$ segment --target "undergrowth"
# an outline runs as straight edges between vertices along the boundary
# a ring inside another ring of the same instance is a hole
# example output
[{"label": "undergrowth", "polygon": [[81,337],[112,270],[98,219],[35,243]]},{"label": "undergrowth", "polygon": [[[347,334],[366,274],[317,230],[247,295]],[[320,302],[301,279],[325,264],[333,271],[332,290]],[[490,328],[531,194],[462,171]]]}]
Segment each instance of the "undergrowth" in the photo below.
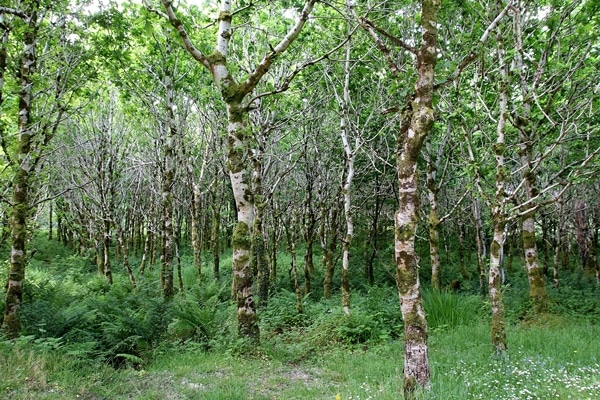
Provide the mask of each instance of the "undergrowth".
[{"label": "undergrowth", "polygon": [[[339,291],[327,300],[312,292],[303,297],[303,313],[296,312],[296,297],[287,281],[271,294],[268,307],[260,310],[261,345],[248,352],[248,343],[237,339],[236,307],[230,300],[230,269],[222,268],[222,281],[213,280],[209,270],[200,281],[188,254],[182,258],[184,290],[168,301],[163,300],[159,289],[158,268],[150,266],[133,289],[118,262],[113,265],[115,284],[109,285],[97,273],[90,257],[73,255],[58,244],[38,238],[33,243],[37,250],[28,267],[22,311],[23,336],[14,341],[0,340],[0,376],[3,382],[0,397],[19,399],[40,398],[210,398],[245,399],[289,398],[400,399],[403,326],[396,287],[388,282],[354,288],[350,316],[343,315]],[[549,311],[535,316],[529,310],[527,280],[521,271],[515,271],[503,288],[509,326],[509,359],[492,359],[488,324],[489,304],[479,296],[476,282],[466,282],[458,292],[423,290],[423,302],[429,324],[433,388],[424,398],[568,398],[569,388],[577,386],[573,399],[599,394],[600,367],[594,355],[600,352],[594,341],[600,310],[600,292],[592,277],[563,270],[559,289],[548,286]],[[243,368],[255,371],[268,385],[254,388],[250,382],[256,377]],[[320,289],[317,274],[313,287]],[[550,385],[543,389],[538,379]],[[3,271],[7,268],[6,260],[0,264]]]}]

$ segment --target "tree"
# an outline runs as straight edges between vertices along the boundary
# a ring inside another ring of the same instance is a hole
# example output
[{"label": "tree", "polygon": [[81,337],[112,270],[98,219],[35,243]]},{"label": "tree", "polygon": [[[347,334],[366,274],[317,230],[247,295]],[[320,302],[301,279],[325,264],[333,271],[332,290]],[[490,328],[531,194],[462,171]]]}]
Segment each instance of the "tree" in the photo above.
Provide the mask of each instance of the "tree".
[{"label": "tree", "polygon": [[392,73],[397,75],[399,68],[393,60],[389,50],[378,35],[382,34],[414,55],[417,78],[412,92],[400,112],[401,123],[397,138],[398,143],[396,163],[399,192],[399,207],[395,217],[395,232],[394,247],[396,266],[396,278],[404,324],[404,381],[403,385],[405,398],[414,398],[414,393],[419,387],[428,388],[430,376],[427,339],[428,335],[428,328],[421,298],[418,260],[415,248],[415,237],[419,219],[419,203],[417,177],[417,161],[426,138],[430,132],[434,122],[433,96],[434,92],[434,72],[437,59],[437,17],[442,2],[435,0],[422,0],[421,5],[421,27],[422,33],[420,46],[415,48],[382,30],[366,19],[361,19],[361,24],[373,38],[377,46],[388,61]]},{"label": "tree", "polygon": [[252,229],[255,210],[254,195],[252,191],[251,178],[248,165],[251,138],[247,125],[247,107],[243,100],[255,89],[257,84],[270,69],[276,57],[286,51],[302,30],[316,1],[312,0],[306,1],[297,21],[276,46],[271,48],[243,81],[236,79],[232,73],[233,65],[229,64],[230,43],[234,32],[232,22],[234,16],[231,1],[223,0],[220,5],[216,41],[213,53],[208,55],[194,45],[183,23],[178,17],[170,0],[162,0],[167,18],[180,35],[186,49],[195,60],[209,70],[226,106],[228,122],[228,169],[237,209],[237,224],[232,237],[233,253],[234,287],[238,309],[238,323],[239,331],[242,336],[257,340],[259,336],[259,331],[253,292],[253,275],[250,264],[252,237]]},{"label": "tree", "polygon": [[[0,130],[3,150],[10,159],[11,170],[14,174],[10,204],[11,256],[2,329],[10,337],[16,336],[21,328],[19,312],[22,301],[24,276],[27,262],[27,241],[30,233],[28,225],[37,202],[37,189],[35,180],[43,166],[42,157],[46,147],[57,132],[70,106],[68,98],[85,80],[85,72],[76,77],[74,72],[83,62],[83,51],[77,38],[69,36],[73,27],[67,17],[62,13],[67,5],[63,2],[49,2],[37,0],[27,0],[19,3],[19,8],[0,7],[0,13],[2,17],[3,43],[0,53],[0,61],[6,63],[10,57],[4,42],[11,32],[23,48],[17,58],[20,64],[14,71],[18,71],[13,80],[18,88],[18,105],[12,111],[17,120],[16,128],[18,143],[14,144],[15,151],[10,155],[12,145],[7,141],[8,132]],[[6,64],[0,66],[3,73],[0,90],[4,90]],[[52,24],[54,29],[41,29]]]}]

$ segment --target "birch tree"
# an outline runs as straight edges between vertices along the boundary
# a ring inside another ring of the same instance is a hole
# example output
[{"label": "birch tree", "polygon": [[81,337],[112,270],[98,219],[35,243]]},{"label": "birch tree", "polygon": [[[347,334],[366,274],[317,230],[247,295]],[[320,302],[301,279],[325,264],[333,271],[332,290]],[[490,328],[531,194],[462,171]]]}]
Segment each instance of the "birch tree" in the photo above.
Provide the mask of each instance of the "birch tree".
[{"label": "birch tree", "polygon": [[362,19],[360,23],[371,36],[387,61],[392,73],[396,74],[400,71],[393,59],[387,46],[380,38],[380,33],[414,55],[417,78],[415,83],[414,90],[400,112],[401,123],[397,138],[398,143],[396,160],[399,194],[399,208],[395,216],[395,230],[394,249],[396,265],[396,279],[404,325],[404,380],[403,385],[405,398],[412,399],[417,388],[428,388],[430,384],[430,374],[427,343],[428,329],[421,296],[418,259],[415,249],[415,237],[419,219],[419,203],[417,177],[417,161],[426,138],[430,132],[434,122],[433,98],[434,90],[434,71],[437,60],[437,20],[441,2],[434,0],[422,0],[421,5],[421,42],[418,48],[414,48],[401,40],[383,32],[368,20]]},{"label": "birch tree", "polygon": [[[23,294],[23,284],[27,259],[27,243],[30,232],[28,227],[35,205],[44,200],[39,198],[35,180],[43,166],[42,158],[46,147],[56,134],[70,107],[67,94],[72,93],[85,82],[87,73],[80,69],[75,82],[75,70],[83,64],[83,53],[76,36],[69,37],[69,33],[73,33],[64,13],[66,2],[43,2],[39,0],[27,0],[18,3],[15,8],[0,7],[2,42],[0,49],[0,69],[3,73],[0,80],[0,91],[4,90],[6,63],[11,57],[5,46],[11,32],[23,50],[15,58],[19,64],[13,71],[18,71],[13,78],[18,88],[18,106],[14,112],[17,143],[15,152],[7,151],[7,132],[0,130],[2,148],[10,158],[8,171],[14,174],[10,188],[12,192],[10,207],[11,253],[2,330],[11,338],[19,333],[21,326],[19,315]],[[45,24],[53,24],[53,29],[41,30]]]},{"label": "birch tree", "polygon": [[230,45],[234,32],[232,23],[235,13],[231,0],[224,0],[220,2],[216,40],[213,52],[208,54],[195,45],[183,22],[178,16],[171,0],[161,0],[166,16],[181,38],[186,49],[194,59],[211,73],[214,83],[219,89],[227,110],[228,126],[228,169],[237,209],[237,223],[233,235],[233,262],[234,288],[236,296],[239,332],[242,336],[258,340],[259,334],[253,288],[253,275],[250,264],[252,237],[251,231],[255,212],[254,196],[251,183],[251,173],[248,166],[251,138],[247,121],[247,106],[244,101],[272,66],[275,59],[288,49],[303,29],[316,2],[312,0],[306,1],[296,21],[280,41],[268,51],[249,73],[242,79],[237,78],[232,74],[233,66],[229,63],[230,55]]}]

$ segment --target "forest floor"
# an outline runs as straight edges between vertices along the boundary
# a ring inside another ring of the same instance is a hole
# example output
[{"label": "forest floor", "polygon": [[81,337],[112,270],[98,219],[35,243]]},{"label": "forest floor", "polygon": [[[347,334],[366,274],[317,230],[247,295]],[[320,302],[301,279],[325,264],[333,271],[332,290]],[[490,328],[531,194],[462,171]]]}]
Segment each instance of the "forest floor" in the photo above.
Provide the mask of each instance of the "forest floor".
[{"label": "forest floor", "polygon": [[[31,346],[3,343],[0,364],[2,383],[0,398],[13,399],[186,399],[219,400],[315,399],[332,400],[401,399],[402,346],[398,340],[368,348],[331,347],[305,355],[306,359],[298,360],[293,353],[297,348],[274,337],[268,339],[250,356],[243,357],[230,353],[208,352],[192,344],[157,351],[147,365],[117,369],[104,364],[78,364],[76,356],[43,350],[40,342]],[[558,326],[523,324],[509,328],[509,354],[501,359],[491,355],[487,327],[484,323],[456,328],[450,331],[433,331],[430,340],[430,358],[432,369],[432,389],[423,395],[422,399],[600,399],[600,343],[597,339],[600,329],[597,325],[571,320],[561,320]]]},{"label": "forest floor", "polygon": [[[15,340],[0,339],[0,399],[21,400],[53,399],[132,400],[196,399],[201,400],[398,400],[402,398],[402,327],[395,285],[383,276],[375,286],[361,286],[362,276],[353,283],[351,316],[342,315],[339,292],[328,300],[313,294],[303,297],[304,313],[297,313],[295,296],[284,274],[266,309],[260,311],[261,344],[253,347],[237,339],[235,309],[229,300],[230,280],[217,281],[205,276],[200,282],[188,254],[183,257],[183,279],[185,291],[169,301],[162,300],[158,284],[158,267],[139,277],[135,290],[123,272],[116,272],[113,286],[97,275],[93,262],[39,236],[34,244],[38,250],[28,267],[22,312],[25,328],[22,337]],[[508,353],[500,357],[494,355],[489,334],[489,303],[478,294],[477,283],[466,282],[460,293],[425,290],[423,299],[429,326],[429,356],[431,368],[431,388],[419,397],[424,400],[493,400],[600,399],[600,291],[595,280],[575,269],[562,272],[559,290],[548,284],[549,313],[532,316],[528,303],[527,279],[516,266],[503,290],[507,314]],[[0,264],[0,276],[6,276],[6,262]],[[224,268],[221,276],[232,276]],[[3,297],[0,287],[0,309]],[[447,274],[459,274],[448,269]]]}]

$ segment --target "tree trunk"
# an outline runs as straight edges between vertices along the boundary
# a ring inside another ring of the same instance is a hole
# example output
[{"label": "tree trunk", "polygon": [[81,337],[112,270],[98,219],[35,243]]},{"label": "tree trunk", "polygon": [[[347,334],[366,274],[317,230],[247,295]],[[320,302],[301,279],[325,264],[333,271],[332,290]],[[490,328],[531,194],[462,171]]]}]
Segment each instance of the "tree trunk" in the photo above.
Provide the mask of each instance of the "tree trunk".
[{"label": "tree trunk", "polygon": [[401,129],[398,136],[397,170],[399,187],[399,208],[395,217],[395,243],[396,277],[404,325],[404,394],[406,399],[415,398],[415,389],[422,388],[428,389],[430,384],[430,373],[428,357],[428,328],[421,297],[418,258],[415,249],[415,237],[419,219],[419,204],[417,177],[417,161],[425,140],[434,122],[434,112],[432,103],[434,91],[434,71],[437,58],[437,18],[441,2],[434,0],[422,0],[421,5],[421,14],[422,41],[417,53],[417,71],[418,77],[415,87],[415,98],[405,107]]},{"label": "tree trunk", "polygon": [[252,228],[255,211],[254,199],[246,166],[247,158],[246,150],[248,146],[247,128],[244,119],[245,114],[241,102],[232,99],[227,105],[229,123],[228,150],[228,161],[230,178],[237,209],[237,222],[232,236],[233,286],[238,309],[238,326],[240,335],[257,341],[259,337],[259,329],[253,290],[253,273],[251,265]]},{"label": "tree trunk", "polygon": [[11,209],[11,253],[6,290],[5,305],[3,320],[1,328],[9,338],[17,337],[21,329],[20,312],[23,293],[23,283],[25,276],[28,231],[27,224],[31,210],[30,197],[30,180],[35,172],[32,168],[32,150],[35,133],[31,119],[33,84],[33,76],[36,66],[36,52],[39,2],[34,0],[24,2],[26,19],[24,18],[25,26],[23,34],[23,51],[19,76],[20,80],[18,131],[18,147],[16,161],[18,165],[13,182],[13,191]]},{"label": "tree trunk", "polygon": [[201,205],[201,193],[199,185],[194,181],[192,184],[192,195],[191,228],[192,247],[193,249],[194,265],[197,271],[199,282],[202,278],[202,250],[203,242],[199,233],[200,228],[199,224]]},{"label": "tree trunk", "polygon": [[504,240],[504,232],[506,224],[505,195],[505,186],[506,174],[504,162],[505,144],[505,137],[508,97],[508,67],[502,42],[501,29],[497,29],[498,60],[500,65],[500,78],[499,113],[497,127],[497,135],[495,147],[496,171],[496,189],[494,202],[491,208],[493,223],[493,239],[490,248],[489,289],[492,319],[491,324],[491,336],[492,344],[497,355],[503,355],[507,349],[504,307],[501,288],[502,281],[501,270],[501,264]]},{"label": "tree trunk", "polygon": [[522,239],[524,260],[530,288],[529,295],[534,312],[539,313],[546,311],[547,307],[547,295],[543,272],[539,265],[539,260],[536,240],[535,219],[537,204],[536,200],[538,193],[535,182],[535,174],[532,163],[533,155],[533,144],[536,140],[536,133],[531,120],[531,106],[532,99],[522,59],[522,44],[521,25],[519,12],[515,10],[514,18],[515,44],[515,59],[516,69],[520,78],[520,85],[523,104],[520,115],[515,111],[515,125],[519,132],[519,150],[525,190],[525,198],[526,204],[522,212]]},{"label": "tree trunk", "polygon": [[[351,43],[349,39],[346,46],[346,55],[344,63],[344,77],[343,94],[338,100],[340,104],[341,111],[340,126],[340,134],[346,159],[346,178],[342,188],[344,200],[344,213],[346,225],[346,234],[343,241],[342,250],[341,293],[342,291],[342,309],[345,315],[350,315],[350,288],[349,279],[350,257],[350,249],[354,233],[354,226],[352,214],[351,195],[352,184],[355,171],[354,160],[355,162],[355,151],[358,146],[358,137],[353,150],[350,143],[350,113],[349,109],[350,105],[350,71]],[[352,7],[350,2],[346,2],[350,14],[352,11]],[[350,35],[351,26],[348,26],[348,34]]]},{"label": "tree trunk", "polygon": [[102,243],[103,247],[104,267],[104,275],[108,283],[112,285],[113,281],[111,263],[110,254],[111,236],[111,223],[109,219],[105,218],[103,222],[104,228],[103,238]]},{"label": "tree trunk", "polygon": [[465,229],[464,225],[460,221],[461,217],[459,214],[459,227],[458,248],[457,248],[459,259],[461,277],[466,281],[470,281],[471,277],[466,267],[465,256]]},{"label": "tree trunk", "polygon": [[486,285],[485,287],[486,271],[485,264],[486,250],[484,238],[483,233],[483,224],[481,214],[481,206],[478,200],[474,199],[473,203],[473,207],[475,224],[476,242],[477,248],[477,259],[478,271],[480,286],[480,292],[483,298],[486,296]]},{"label": "tree trunk", "polygon": [[323,267],[325,268],[325,273],[323,285],[324,298],[330,298],[331,294],[333,277],[335,269],[335,263],[334,256],[337,245],[338,226],[339,202],[336,194],[329,212],[329,226],[327,227],[326,219],[327,211],[324,204],[321,205],[322,224],[321,228],[323,233],[322,244],[323,251],[322,260]]},{"label": "tree trunk", "polygon": [[375,179],[374,195],[375,206],[372,217],[367,242],[365,246],[366,257],[365,270],[365,275],[370,285],[374,285],[374,263],[377,252],[377,242],[379,226],[378,222],[383,204],[380,193],[381,188],[379,175],[377,175]]},{"label": "tree trunk", "polygon": [[[175,142],[178,132],[174,109],[173,76],[173,72],[168,64],[165,68],[164,84],[166,89],[166,111],[168,122],[165,133],[163,131],[164,141],[162,175],[161,201],[162,205],[162,240],[163,246],[162,253],[161,274],[162,294],[164,299],[170,299],[174,294],[174,266],[173,266],[175,242],[175,234],[173,224],[174,219],[173,214],[173,195],[172,190],[174,182],[176,169],[175,160]],[[166,56],[168,60],[171,58],[171,45],[169,40],[167,40],[166,49]]]},{"label": "tree trunk", "polygon": [[216,280],[220,280],[220,233],[221,211],[223,202],[219,195],[218,188],[218,170],[215,166],[213,180],[210,187],[211,226],[210,235],[210,249],[213,260],[213,275]]},{"label": "tree trunk", "polygon": [[136,286],[136,281],[130,266],[129,261],[129,246],[124,237],[123,231],[120,228],[117,235],[118,239],[117,239],[122,249],[123,265],[129,278],[133,288],[137,287]]},{"label": "tree trunk", "polygon": [[268,304],[269,288],[269,264],[263,231],[263,221],[264,209],[266,205],[266,199],[264,198],[262,186],[262,177],[263,173],[262,160],[263,153],[262,149],[255,152],[252,157],[253,167],[253,174],[252,179],[256,214],[253,223],[253,228],[252,236],[253,242],[252,246],[253,268],[256,272],[257,276],[259,301],[257,305],[261,308],[266,308]]},{"label": "tree trunk", "polygon": [[297,237],[296,228],[298,221],[298,216],[295,211],[289,228],[286,228],[288,238],[291,260],[291,269],[293,280],[293,284],[294,290],[296,297],[296,309],[299,314],[303,313],[302,292],[299,282],[298,276],[297,263],[297,254],[296,247]]},{"label": "tree trunk", "polygon": [[49,205],[49,210],[48,214],[49,222],[48,239],[50,242],[53,238],[53,204],[52,201]]}]

